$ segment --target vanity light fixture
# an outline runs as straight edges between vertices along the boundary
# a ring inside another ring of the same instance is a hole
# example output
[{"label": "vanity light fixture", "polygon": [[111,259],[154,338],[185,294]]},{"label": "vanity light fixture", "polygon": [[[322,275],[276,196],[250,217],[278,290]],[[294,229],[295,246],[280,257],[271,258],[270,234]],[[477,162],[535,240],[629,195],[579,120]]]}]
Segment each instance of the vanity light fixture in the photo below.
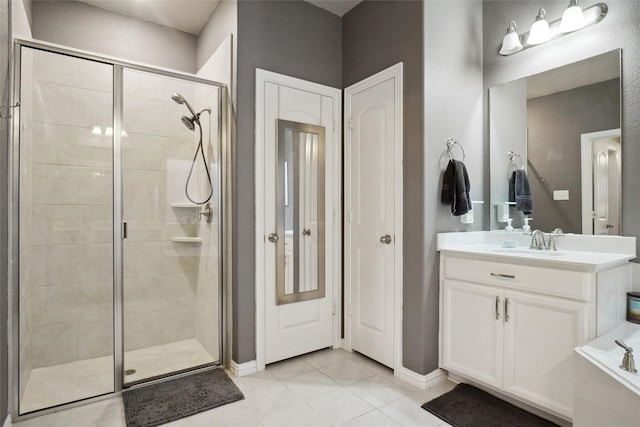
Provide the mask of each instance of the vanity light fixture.
[{"label": "vanity light fixture", "polygon": [[512,20],[503,39],[502,46],[500,52],[501,55],[509,55],[517,52],[523,49],[522,42],[521,44],[520,38],[517,32],[517,27],[515,22]]},{"label": "vanity light fixture", "polygon": [[549,23],[546,18],[546,11],[542,8],[540,8],[536,19],[529,32],[518,36],[516,25],[514,21],[511,22],[503,39],[503,43],[499,51],[500,55],[507,56],[543,43],[559,38],[568,34],[596,24],[602,20],[608,14],[608,6],[604,3],[598,3],[583,10],[580,7],[577,0],[569,0],[567,8],[563,14],[562,18]]},{"label": "vanity light fixture", "polygon": [[544,8],[540,8],[537,16],[534,23],[531,28],[527,41],[528,45],[535,45],[543,43],[551,39],[553,36],[549,27],[549,24],[546,19],[546,12]]},{"label": "vanity light fixture", "polygon": [[584,14],[581,8],[578,4],[578,0],[570,0],[568,4],[567,8],[564,12],[561,20],[560,29],[561,33],[567,33],[575,31],[582,28],[586,25]]}]

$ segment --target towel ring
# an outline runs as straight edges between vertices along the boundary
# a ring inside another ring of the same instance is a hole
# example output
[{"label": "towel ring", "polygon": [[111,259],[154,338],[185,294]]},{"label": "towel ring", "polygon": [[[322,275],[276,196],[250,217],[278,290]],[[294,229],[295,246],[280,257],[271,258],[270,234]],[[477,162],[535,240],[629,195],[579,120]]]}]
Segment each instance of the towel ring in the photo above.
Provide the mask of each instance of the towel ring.
[{"label": "towel ring", "polygon": [[446,152],[449,158],[449,160],[453,160],[454,158],[452,152],[453,147],[456,145],[459,147],[462,153],[462,160],[465,161],[466,157],[464,150],[461,144],[457,141],[452,138],[449,138],[446,143],[447,147],[447,151]]},{"label": "towel ring", "polygon": [[[524,168],[523,162],[521,156],[517,153],[513,151],[509,151],[507,154],[508,157],[511,162],[514,171],[515,170],[519,170],[517,169],[523,170]],[[516,161],[516,157],[518,158],[520,165],[518,168]]]}]

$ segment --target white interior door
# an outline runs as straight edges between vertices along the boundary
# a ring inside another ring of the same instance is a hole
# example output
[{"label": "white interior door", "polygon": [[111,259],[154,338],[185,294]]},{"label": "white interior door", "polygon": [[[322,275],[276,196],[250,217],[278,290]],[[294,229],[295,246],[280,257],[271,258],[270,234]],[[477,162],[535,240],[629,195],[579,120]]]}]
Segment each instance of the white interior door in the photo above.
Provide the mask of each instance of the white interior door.
[{"label": "white interior door", "polygon": [[[335,345],[339,329],[336,325],[334,310],[339,289],[341,246],[339,232],[341,225],[333,211],[340,208],[340,136],[334,126],[340,123],[340,90],[260,70],[256,71],[256,219],[257,237],[256,248],[256,300],[257,370],[263,369],[266,364]],[[278,164],[278,119],[325,127],[324,160],[324,201],[320,204],[312,188],[318,188],[318,139],[305,138],[303,133],[296,135],[294,158],[296,181],[284,185],[298,188],[300,197],[288,197],[283,205],[296,206],[298,228],[305,234],[293,236],[294,230],[286,230],[278,239],[284,239],[284,257],[286,261],[283,270],[287,286],[298,280],[300,291],[317,286],[319,266],[311,260],[323,249],[325,294],[320,298],[277,305],[276,293],[277,269],[277,244],[266,238],[277,229],[279,211],[277,207],[277,174],[286,166]],[[324,209],[324,225],[318,228],[317,209]],[[324,248],[318,246],[318,233],[324,233]],[[295,266],[294,250],[298,250],[299,265]]]},{"label": "white interior door", "polygon": [[594,140],[594,234],[607,235],[609,234],[616,235],[620,234],[619,222],[620,204],[620,145],[619,138],[606,137]]},{"label": "white interior door", "polygon": [[620,128],[583,134],[581,136],[581,175],[582,197],[582,234],[601,234],[620,235],[621,183],[621,133]]},{"label": "white interior door", "polygon": [[398,251],[402,251],[398,227],[402,214],[398,210],[398,186],[401,175],[401,131],[401,63],[354,85],[345,90],[346,155],[345,162],[345,275],[348,297],[347,346],[389,367],[395,368],[396,334],[397,270],[400,266]]}]

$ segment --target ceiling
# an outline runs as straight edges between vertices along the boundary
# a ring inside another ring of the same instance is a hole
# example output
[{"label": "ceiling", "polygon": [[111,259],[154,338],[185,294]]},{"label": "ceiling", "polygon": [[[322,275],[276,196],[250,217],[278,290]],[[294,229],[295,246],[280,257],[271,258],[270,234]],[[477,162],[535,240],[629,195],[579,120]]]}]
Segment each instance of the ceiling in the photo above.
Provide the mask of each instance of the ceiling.
[{"label": "ceiling", "polygon": [[[118,13],[127,15],[169,27],[178,29],[193,34],[198,35],[214,10],[222,0],[77,0],[91,5]],[[329,11],[341,17],[363,0],[304,0],[309,3]]]}]

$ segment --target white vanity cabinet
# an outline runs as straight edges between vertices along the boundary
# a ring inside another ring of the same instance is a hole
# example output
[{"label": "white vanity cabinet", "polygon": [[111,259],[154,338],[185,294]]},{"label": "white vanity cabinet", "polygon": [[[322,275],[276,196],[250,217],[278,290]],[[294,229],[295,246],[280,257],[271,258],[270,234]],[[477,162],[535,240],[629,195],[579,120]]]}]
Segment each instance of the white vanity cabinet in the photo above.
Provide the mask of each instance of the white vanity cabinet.
[{"label": "white vanity cabinet", "polygon": [[[440,278],[440,367],[459,377],[469,379],[568,420],[572,418],[573,397],[572,356],[574,348],[605,332],[604,328],[623,320],[622,304],[613,304],[598,296],[608,295],[623,301],[625,292],[630,288],[630,264],[624,260],[600,270],[592,265],[561,263],[552,256],[542,258],[512,257],[485,252],[441,250]],[[603,320],[598,321],[599,310]]]}]

